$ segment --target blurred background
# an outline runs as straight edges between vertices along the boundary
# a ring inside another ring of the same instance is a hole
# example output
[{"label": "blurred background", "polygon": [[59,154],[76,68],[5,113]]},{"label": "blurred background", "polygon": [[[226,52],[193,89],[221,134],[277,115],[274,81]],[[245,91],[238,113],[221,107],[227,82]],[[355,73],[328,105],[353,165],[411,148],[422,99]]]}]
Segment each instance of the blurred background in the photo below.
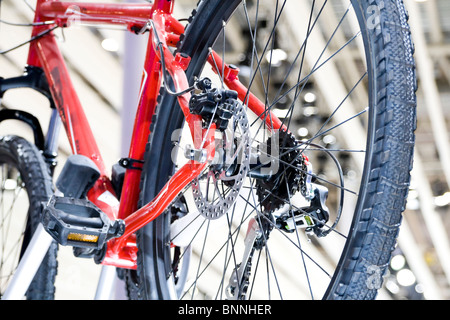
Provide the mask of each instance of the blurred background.
[{"label": "blurred background", "polygon": [[[418,82],[418,122],[415,159],[411,189],[396,250],[378,299],[450,299],[450,248],[448,234],[450,230],[450,148],[447,125],[450,115],[450,2],[446,0],[404,0],[410,15],[410,24],[414,40]],[[80,98],[92,127],[107,166],[111,167],[121,157],[127,156],[129,138],[133,123],[146,45],[146,36],[136,36],[122,30],[76,26],[56,33]],[[62,247],[59,256],[59,273],[57,279],[57,299],[93,299],[101,268],[92,261],[74,258],[71,249]],[[17,90],[7,94],[2,101],[2,106],[8,108],[19,108],[38,115],[43,128],[47,127],[50,114],[48,103],[41,95],[30,90]],[[1,0],[1,19],[13,22],[31,22],[35,0]],[[26,60],[28,46],[24,46],[8,54],[0,55],[0,76],[5,78],[21,75]],[[30,38],[30,28],[13,26],[0,23],[0,51],[8,49]],[[176,0],[175,17],[188,18],[198,0]],[[0,126],[0,133],[14,130],[25,136],[30,134],[29,129],[19,123],[5,123]],[[61,164],[70,151],[66,138],[61,134],[60,145]],[[115,298],[124,299],[122,286],[119,281]],[[109,1],[98,0],[95,2],[113,2]]]}]

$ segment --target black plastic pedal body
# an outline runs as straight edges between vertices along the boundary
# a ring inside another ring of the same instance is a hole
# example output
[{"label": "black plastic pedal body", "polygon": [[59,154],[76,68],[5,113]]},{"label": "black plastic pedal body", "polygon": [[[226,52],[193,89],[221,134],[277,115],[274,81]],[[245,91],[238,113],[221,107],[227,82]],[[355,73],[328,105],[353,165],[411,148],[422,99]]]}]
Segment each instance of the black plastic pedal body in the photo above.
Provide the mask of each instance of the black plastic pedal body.
[{"label": "black plastic pedal body", "polygon": [[108,240],[115,237],[119,237],[124,233],[125,227],[123,220],[116,220],[113,222],[100,209],[87,199],[77,199],[65,197],[59,197],[53,196],[44,206],[43,210],[42,223],[46,231],[60,244],[64,246],[72,246],[75,248],[88,248],[98,250],[102,249]]}]

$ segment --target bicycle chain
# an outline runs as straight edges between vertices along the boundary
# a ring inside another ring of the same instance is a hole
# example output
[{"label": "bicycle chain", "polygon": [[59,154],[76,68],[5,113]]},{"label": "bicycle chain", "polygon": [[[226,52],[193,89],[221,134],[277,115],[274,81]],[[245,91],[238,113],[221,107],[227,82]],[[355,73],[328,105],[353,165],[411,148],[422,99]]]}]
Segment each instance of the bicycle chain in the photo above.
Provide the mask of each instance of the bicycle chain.
[{"label": "bicycle chain", "polygon": [[[242,278],[240,282],[237,287],[229,287],[228,290],[230,290],[230,296],[234,296],[236,294],[236,290],[239,290],[237,291],[238,297],[237,295],[236,300],[245,300],[250,283],[250,279],[252,263],[253,256],[256,249],[256,248],[257,247],[253,246],[246,265],[245,270],[243,273]],[[238,275],[238,271],[241,267],[241,263],[239,263],[235,268],[233,272],[237,275]]]}]

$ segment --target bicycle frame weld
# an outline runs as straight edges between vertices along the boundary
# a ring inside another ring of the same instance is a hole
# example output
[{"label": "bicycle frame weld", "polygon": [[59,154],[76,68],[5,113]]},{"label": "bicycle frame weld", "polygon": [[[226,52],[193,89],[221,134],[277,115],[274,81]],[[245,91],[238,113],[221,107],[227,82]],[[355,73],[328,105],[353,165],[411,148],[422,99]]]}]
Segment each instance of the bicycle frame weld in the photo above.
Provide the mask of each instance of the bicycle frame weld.
[{"label": "bicycle frame weld", "polygon": [[[208,161],[214,159],[214,140],[215,126],[201,130],[201,138],[197,137],[196,124],[202,121],[201,117],[190,113],[189,108],[190,92],[188,91],[189,85],[185,72],[191,59],[179,53],[174,56],[168,48],[177,44],[185,26],[173,17],[173,1],[155,0],[153,4],[112,4],[56,1],[52,0],[38,0],[36,8],[32,37],[57,26],[64,28],[77,23],[90,23],[123,25],[131,32],[138,34],[146,31],[150,33],[144,66],[139,100],[128,157],[142,162],[150,133],[151,120],[155,110],[160,87],[165,75],[161,69],[162,62],[172,79],[176,92],[183,92],[177,98],[191,132],[195,149],[206,148]],[[29,66],[41,68],[45,73],[54,102],[66,131],[73,153],[83,155],[93,160],[100,171],[100,177],[88,193],[88,199],[101,209],[112,220],[123,219],[126,227],[123,237],[109,240],[102,264],[125,268],[135,269],[137,248],[134,233],[163,213],[180,192],[185,188],[204,170],[208,162],[201,163],[191,160],[178,171],[166,184],[154,200],[141,208],[137,208],[141,170],[126,169],[120,201],[109,203],[102,201],[100,196],[106,193],[115,194],[99,150],[71,80],[65,62],[51,30],[48,34],[31,42],[27,62]],[[274,130],[282,127],[281,121],[268,110],[238,79],[238,70],[229,65],[224,66],[219,56],[213,52],[208,60],[218,74],[225,70],[224,76],[226,85],[231,89],[237,91],[241,100],[245,102],[256,115],[265,120],[269,127]],[[55,22],[46,24],[49,20]]]}]

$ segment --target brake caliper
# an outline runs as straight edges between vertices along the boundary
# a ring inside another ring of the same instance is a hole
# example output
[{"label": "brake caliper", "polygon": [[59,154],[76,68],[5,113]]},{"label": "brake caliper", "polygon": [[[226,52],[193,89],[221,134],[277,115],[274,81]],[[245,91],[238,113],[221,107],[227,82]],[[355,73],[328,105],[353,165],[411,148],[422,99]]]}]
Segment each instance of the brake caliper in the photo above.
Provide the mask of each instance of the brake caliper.
[{"label": "brake caliper", "polygon": [[215,123],[218,130],[223,131],[228,127],[228,122],[233,115],[233,110],[236,109],[238,103],[237,98],[238,96],[236,91],[214,88],[212,86],[211,80],[208,78],[204,78],[196,81],[196,88],[202,91],[201,93],[193,94],[189,102],[189,109],[192,114],[200,115],[204,121],[204,125],[208,125],[212,122]]}]

